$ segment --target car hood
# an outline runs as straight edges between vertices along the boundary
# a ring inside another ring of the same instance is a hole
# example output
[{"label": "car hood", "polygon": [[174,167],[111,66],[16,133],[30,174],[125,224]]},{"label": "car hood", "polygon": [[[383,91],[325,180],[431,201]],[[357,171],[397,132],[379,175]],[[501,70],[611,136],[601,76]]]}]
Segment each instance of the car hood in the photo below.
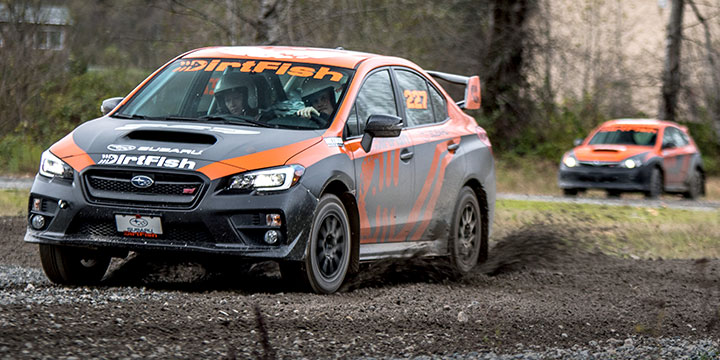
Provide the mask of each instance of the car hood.
[{"label": "car hood", "polygon": [[575,156],[578,161],[590,161],[613,162],[619,162],[632,156],[647,152],[652,150],[652,147],[632,145],[612,145],[606,144],[604,145],[585,145],[576,147],[573,151]]},{"label": "car hood", "polygon": [[[284,165],[291,157],[322,140],[321,131],[265,128],[235,125],[204,123],[126,120],[105,117],[85,123],[78,127],[68,136],[51,147],[51,152],[67,162],[78,171],[88,165],[98,165],[155,169],[172,169],[195,170],[206,173],[210,178],[215,178],[203,170],[223,168],[223,173],[234,172]],[[80,156],[86,159],[83,163],[77,160]]]}]

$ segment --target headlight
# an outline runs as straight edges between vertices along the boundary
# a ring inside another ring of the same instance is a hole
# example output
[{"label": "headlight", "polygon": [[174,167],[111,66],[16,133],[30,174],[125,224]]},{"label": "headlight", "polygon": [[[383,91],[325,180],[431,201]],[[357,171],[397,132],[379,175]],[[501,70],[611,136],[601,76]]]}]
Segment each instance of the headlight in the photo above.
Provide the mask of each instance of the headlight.
[{"label": "headlight", "polygon": [[563,162],[564,165],[570,168],[577,166],[578,164],[577,160],[573,154],[569,154],[564,157],[562,162]]},{"label": "headlight", "polygon": [[643,161],[648,153],[644,153],[642,154],[636,155],[632,157],[628,158],[624,160],[620,163],[620,167],[624,168],[633,169],[637,167],[639,167],[643,165]]},{"label": "headlight", "polygon": [[305,168],[299,165],[290,165],[282,167],[256,171],[252,171],[233,176],[227,188],[230,189],[268,191],[274,191],[285,190],[296,184],[304,173]]},{"label": "headlight", "polygon": [[47,177],[60,177],[72,179],[73,177],[73,170],[71,167],[54,155],[48,150],[42,153],[39,171],[40,174]]}]

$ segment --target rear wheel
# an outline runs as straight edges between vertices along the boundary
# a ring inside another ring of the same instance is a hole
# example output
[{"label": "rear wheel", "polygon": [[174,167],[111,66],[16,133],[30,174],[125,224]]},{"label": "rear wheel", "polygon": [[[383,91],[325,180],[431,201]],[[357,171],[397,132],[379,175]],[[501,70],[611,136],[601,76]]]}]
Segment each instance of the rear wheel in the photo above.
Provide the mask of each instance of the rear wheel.
[{"label": "rear wheel", "polygon": [[649,199],[656,199],[662,194],[663,190],[663,179],[661,171],[657,168],[652,168],[649,183],[649,189],[645,193],[645,197]]},{"label": "rear wheel", "polygon": [[103,277],[108,268],[111,257],[96,250],[40,244],[39,249],[40,256],[43,269],[48,278],[54,283],[68,285],[86,285],[98,283]]},{"label": "rear wheel", "polygon": [[349,220],[344,206],[338,197],[328,193],[322,197],[319,203],[313,220],[308,247],[304,263],[305,276],[312,290],[318,293],[330,294],[338,290],[343,283],[349,267],[351,243]]},{"label": "rear wheel", "polygon": [[703,191],[704,185],[704,178],[701,172],[697,170],[693,170],[690,174],[688,178],[688,188],[687,192],[683,193],[683,197],[690,199],[696,199],[701,196]]},{"label": "rear wheel", "polygon": [[479,258],[482,240],[482,216],[478,202],[474,192],[468,187],[464,187],[460,193],[454,215],[452,231],[449,243],[450,257],[450,263],[453,269],[460,275],[464,275],[470,272],[477,263]]}]

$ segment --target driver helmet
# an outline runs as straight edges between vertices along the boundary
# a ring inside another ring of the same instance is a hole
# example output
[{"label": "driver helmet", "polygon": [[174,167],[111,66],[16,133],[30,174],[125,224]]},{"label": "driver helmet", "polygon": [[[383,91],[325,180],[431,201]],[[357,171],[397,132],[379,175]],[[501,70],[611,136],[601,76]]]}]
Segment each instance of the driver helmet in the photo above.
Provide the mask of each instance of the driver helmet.
[{"label": "driver helmet", "polygon": [[238,72],[228,72],[218,82],[214,90],[214,95],[222,108],[225,108],[225,97],[234,92],[238,93],[242,97],[247,111],[253,111],[257,109],[258,105],[257,89],[250,74]]}]

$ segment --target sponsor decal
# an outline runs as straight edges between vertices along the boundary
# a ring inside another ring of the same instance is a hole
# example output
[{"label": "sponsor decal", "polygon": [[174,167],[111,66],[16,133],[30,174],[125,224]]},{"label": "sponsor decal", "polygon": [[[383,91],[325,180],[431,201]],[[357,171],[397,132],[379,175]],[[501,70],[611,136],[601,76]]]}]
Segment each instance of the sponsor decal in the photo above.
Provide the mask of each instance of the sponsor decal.
[{"label": "sponsor decal", "polygon": [[329,147],[343,147],[344,145],[342,138],[338,137],[327,137],[329,138],[324,138],[324,139],[326,143]]},{"label": "sponsor decal", "polygon": [[148,226],[149,224],[147,220],[140,218],[129,219],[129,224],[136,227],[140,228],[144,228]]},{"label": "sponsor decal", "polygon": [[135,150],[137,146],[132,145],[116,144],[111,144],[107,146],[107,150],[114,151],[123,152]]},{"label": "sponsor decal", "polygon": [[203,60],[184,60],[179,62],[179,66],[172,71],[175,72],[184,72],[211,71],[223,72],[230,68],[237,68],[242,72],[248,72],[259,73],[267,71],[271,71],[278,75],[288,75],[300,77],[311,77],[315,79],[328,79],[334,82],[338,82],[342,80],[344,75],[339,72],[330,70],[331,68],[323,66],[316,67],[304,66],[299,66],[293,63],[273,61],[256,61],[252,60],[242,61],[222,61],[216,59],[211,61]]},{"label": "sponsor decal", "polygon": [[125,154],[101,154],[101,158],[97,164],[100,165],[127,165],[146,166],[167,168],[188,169],[195,169],[196,163],[186,158],[181,159],[155,155],[141,155],[137,156]]},{"label": "sponsor decal", "polygon": [[156,238],[159,236],[156,234],[152,233],[140,232],[124,231],[122,236],[131,237],[139,237],[152,238]]},{"label": "sponsor decal", "polygon": [[142,128],[169,129],[195,130],[200,131],[208,131],[231,135],[253,135],[260,134],[260,132],[256,131],[223,127],[197,125],[175,124],[166,124],[158,123],[160,124],[150,123],[137,123],[133,124],[129,124],[116,128],[117,131],[134,130]]},{"label": "sponsor decal", "polygon": [[202,154],[203,150],[185,149],[165,147],[145,146],[141,146],[137,147],[133,145],[127,145],[111,144],[107,146],[108,150],[120,152],[124,152],[136,150],[140,152],[149,152],[172,153],[177,154],[198,155]]}]

